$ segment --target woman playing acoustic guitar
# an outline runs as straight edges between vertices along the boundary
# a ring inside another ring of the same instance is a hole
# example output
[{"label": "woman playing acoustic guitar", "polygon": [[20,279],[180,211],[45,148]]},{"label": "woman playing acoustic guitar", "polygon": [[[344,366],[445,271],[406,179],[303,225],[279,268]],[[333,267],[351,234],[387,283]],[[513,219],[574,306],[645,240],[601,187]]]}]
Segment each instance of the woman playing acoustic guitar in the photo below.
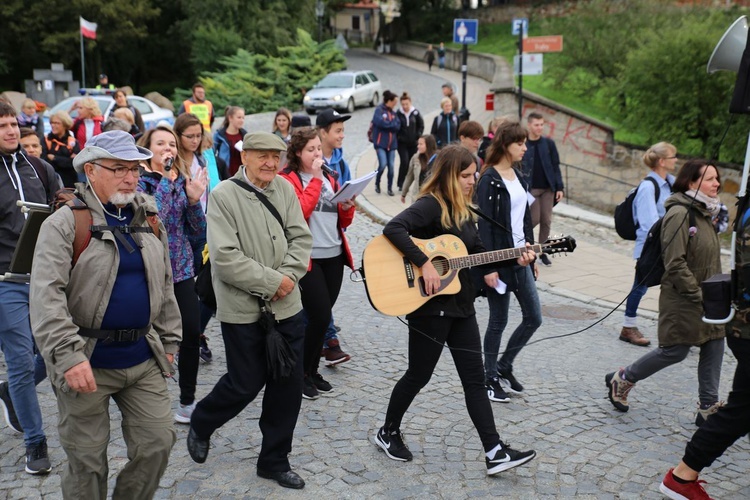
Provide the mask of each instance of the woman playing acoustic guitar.
[{"label": "woman playing acoustic guitar", "polygon": [[[534,451],[517,451],[502,442],[497,432],[491,406],[485,389],[480,337],[473,304],[475,293],[468,270],[463,268],[459,273],[461,291],[452,295],[437,295],[407,316],[409,323],[409,368],[393,389],[386,415],[385,425],[376,433],[375,442],[393,460],[412,461],[412,454],[404,443],[400,428],[402,419],[414,398],[430,379],[445,344],[449,346],[462,383],[468,412],[478,432],[486,454],[487,475],[492,475],[530,461],[536,455]],[[434,265],[409,236],[426,239],[447,233],[459,236],[471,254],[484,251],[470,210],[471,198],[477,169],[473,155],[460,145],[448,145],[438,154],[431,176],[421,189],[420,196],[411,206],[392,219],[385,227],[384,234],[398,250],[416,266],[421,268],[426,295],[432,295],[441,287],[441,278]],[[535,259],[534,251],[529,251],[516,260],[521,265],[527,265]]]}]

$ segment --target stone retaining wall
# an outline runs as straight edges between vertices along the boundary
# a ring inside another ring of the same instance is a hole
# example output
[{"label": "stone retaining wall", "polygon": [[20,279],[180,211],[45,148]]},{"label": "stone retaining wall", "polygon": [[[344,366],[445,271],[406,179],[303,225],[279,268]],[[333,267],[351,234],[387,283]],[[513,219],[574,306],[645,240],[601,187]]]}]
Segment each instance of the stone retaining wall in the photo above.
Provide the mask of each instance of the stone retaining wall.
[{"label": "stone retaining wall", "polygon": [[[535,110],[545,117],[545,135],[555,140],[562,162],[569,166],[561,166],[566,187],[566,194],[571,200],[602,211],[612,213],[615,206],[623,200],[627,194],[650,170],[642,163],[642,156],[648,147],[621,143],[614,140],[614,130],[608,125],[538,95],[524,91],[523,118]],[[505,59],[497,56],[469,52],[467,60],[467,73],[490,82],[489,89],[495,92],[495,116],[518,114],[518,104],[510,67]],[[733,212],[742,170],[738,165],[718,164],[723,184],[722,200]],[[394,51],[400,55],[418,60],[422,60],[427,44],[413,42],[399,42]],[[458,72],[461,68],[461,51],[447,49],[445,66]],[[678,165],[688,159],[681,156]]]}]

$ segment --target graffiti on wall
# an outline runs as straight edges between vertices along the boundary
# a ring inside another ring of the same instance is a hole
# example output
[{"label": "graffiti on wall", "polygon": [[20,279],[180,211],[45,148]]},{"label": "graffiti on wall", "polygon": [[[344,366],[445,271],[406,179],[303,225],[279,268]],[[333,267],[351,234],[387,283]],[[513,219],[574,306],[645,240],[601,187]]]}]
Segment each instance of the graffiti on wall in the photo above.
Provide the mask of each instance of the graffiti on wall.
[{"label": "graffiti on wall", "polygon": [[560,148],[569,148],[584,155],[591,156],[601,160],[607,159],[610,155],[608,151],[609,135],[608,131],[591,123],[586,122],[549,107],[527,101],[524,105],[523,110],[524,119],[530,112],[537,111],[545,117],[546,136],[554,140]]}]

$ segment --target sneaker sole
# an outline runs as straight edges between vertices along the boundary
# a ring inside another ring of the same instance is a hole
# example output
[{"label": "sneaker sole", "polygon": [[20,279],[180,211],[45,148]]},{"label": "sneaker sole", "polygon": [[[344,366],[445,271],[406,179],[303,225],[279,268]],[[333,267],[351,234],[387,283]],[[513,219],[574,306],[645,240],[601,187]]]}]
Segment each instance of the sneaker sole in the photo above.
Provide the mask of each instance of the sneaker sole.
[{"label": "sneaker sole", "polygon": [[502,403],[508,403],[510,402],[510,398],[504,399],[500,399],[493,396],[490,396],[488,393],[488,398],[490,401]]},{"label": "sneaker sole", "polygon": [[319,395],[315,396],[311,396],[305,395],[303,392],[303,399],[311,400],[315,400],[319,398],[321,396]]},{"label": "sneaker sole", "polygon": [[343,363],[350,361],[351,357],[345,357],[340,359],[331,361],[327,360],[325,362],[325,366],[330,367]]},{"label": "sneaker sole", "polygon": [[611,381],[614,376],[617,376],[617,372],[613,372],[613,373],[605,375],[605,384],[608,389],[608,393],[607,394],[608,398],[613,406],[619,411],[624,412],[628,412],[629,406],[624,405],[621,403],[614,400],[612,396],[612,386]]},{"label": "sneaker sole", "polygon": [[174,420],[176,423],[185,424],[190,424],[190,418],[187,418],[183,416],[177,415],[175,415]]},{"label": "sneaker sole", "polygon": [[487,470],[487,475],[493,475],[513,468],[527,463],[537,456],[534,451],[533,454],[529,456],[519,460],[506,462],[499,464],[492,468]]},{"label": "sneaker sole", "polygon": [[33,470],[28,468],[28,466],[25,467],[25,472],[31,475],[45,475],[50,473],[52,469],[50,468],[52,467],[37,470]]},{"label": "sneaker sole", "polygon": [[[7,425],[14,433],[19,434],[23,434],[22,429],[16,428],[11,422],[10,414],[7,406],[4,401],[0,398],[0,407],[2,407],[4,417]],[[28,472],[31,473],[33,472]]]},{"label": "sneaker sole", "polygon": [[660,492],[671,499],[676,500],[690,500],[689,498],[679,494],[675,492],[670,489],[662,482],[659,488]]},{"label": "sneaker sole", "polygon": [[395,456],[390,453],[386,444],[381,441],[379,435],[379,431],[376,431],[375,439],[375,443],[386,455],[388,457],[393,460],[402,462],[406,462],[412,460],[404,458]]}]

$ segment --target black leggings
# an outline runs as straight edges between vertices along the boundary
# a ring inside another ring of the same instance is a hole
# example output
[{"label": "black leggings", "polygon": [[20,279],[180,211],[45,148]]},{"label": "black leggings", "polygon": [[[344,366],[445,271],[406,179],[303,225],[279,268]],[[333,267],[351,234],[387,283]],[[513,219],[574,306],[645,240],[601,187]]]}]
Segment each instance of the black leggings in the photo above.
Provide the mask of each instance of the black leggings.
[{"label": "black leggings", "polygon": [[323,259],[312,259],[312,269],[300,280],[301,296],[303,305],[307,319],[303,364],[305,376],[317,373],[325,333],[331,320],[332,308],[336,301],[342,285],[344,262],[343,254],[335,257]]},{"label": "black leggings", "polygon": [[174,292],[181,315],[182,325],[182,340],[180,346],[178,363],[180,395],[180,404],[188,405],[194,402],[199,362],[200,314],[199,300],[195,292],[195,282],[193,278],[182,281],[174,284]]},{"label": "black leggings", "polygon": [[[480,337],[476,317],[458,318],[428,316],[409,319],[409,336],[408,369],[393,389],[386,416],[385,427],[389,430],[399,430],[403,416],[418,393],[430,380],[445,344],[452,348],[451,353],[464,390],[467,409],[480,437],[485,451],[490,451],[500,442],[485,384]],[[429,338],[415,330],[428,334]]]}]

